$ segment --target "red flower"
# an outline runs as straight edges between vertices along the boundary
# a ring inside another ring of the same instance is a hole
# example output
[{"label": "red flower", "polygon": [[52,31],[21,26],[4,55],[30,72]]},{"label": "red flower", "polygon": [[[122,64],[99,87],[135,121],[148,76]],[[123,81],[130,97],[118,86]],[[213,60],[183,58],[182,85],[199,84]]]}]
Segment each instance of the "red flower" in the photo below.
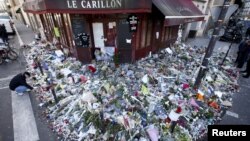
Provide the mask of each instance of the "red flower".
[{"label": "red flower", "polygon": [[135,92],[135,96],[138,97],[139,95],[139,93],[137,92]]},{"label": "red flower", "polygon": [[189,88],[189,84],[183,84],[183,88],[184,90]]},{"label": "red flower", "polygon": [[171,121],[172,120],[168,117],[169,118],[165,119],[165,122],[170,123]]},{"label": "red flower", "polygon": [[89,70],[93,73],[97,72],[96,71],[96,67],[95,69],[93,66],[88,66]]},{"label": "red flower", "polygon": [[176,113],[181,113],[182,110],[181,107],[178,107],[176,111]]}]

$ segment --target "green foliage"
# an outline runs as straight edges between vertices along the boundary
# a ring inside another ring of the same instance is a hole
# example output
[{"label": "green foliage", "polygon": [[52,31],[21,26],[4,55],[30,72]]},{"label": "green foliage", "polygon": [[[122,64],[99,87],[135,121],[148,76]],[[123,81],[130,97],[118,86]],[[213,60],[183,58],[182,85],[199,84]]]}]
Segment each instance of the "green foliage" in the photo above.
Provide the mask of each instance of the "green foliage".
[{"label": "green foliage", "polygon": [[116,53],[113,57],[113,58],[115,65],[118,65],[119,63],[119,55],[117,54]]},{"label": "green foliage", "polygon": [[192,141],[192,140],[188,134],[183,132],[183,130],[178,126],[176,126],[174,134],[175,136],[175,140],[180,141]]}]

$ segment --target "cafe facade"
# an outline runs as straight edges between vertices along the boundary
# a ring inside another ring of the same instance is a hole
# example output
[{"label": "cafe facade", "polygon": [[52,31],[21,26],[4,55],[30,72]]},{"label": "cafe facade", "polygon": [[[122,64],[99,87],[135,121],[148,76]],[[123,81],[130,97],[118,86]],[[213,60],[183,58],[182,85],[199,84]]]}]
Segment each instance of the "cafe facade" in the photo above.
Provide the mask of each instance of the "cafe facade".
[{"label": "cafe facade", "polygon": [[71,54],[79,59],[82,63],[88,63],[95,58],[95,50],[99,49],[105,52],[105,50],[109,51],[116,50],[120,63],[130,63],[146,56],[151,52],[154,53],[174,43],[177,37],[179,25],[203,20],[205,18],[202,14],[193,4],[191,0],[110,0],[29,0],[24,3],[23,7],[25,12],[39,16],[43,27],[45,36],[47,40],[52,41],[55,39],[59,41],[63,48],[68,48]]}]

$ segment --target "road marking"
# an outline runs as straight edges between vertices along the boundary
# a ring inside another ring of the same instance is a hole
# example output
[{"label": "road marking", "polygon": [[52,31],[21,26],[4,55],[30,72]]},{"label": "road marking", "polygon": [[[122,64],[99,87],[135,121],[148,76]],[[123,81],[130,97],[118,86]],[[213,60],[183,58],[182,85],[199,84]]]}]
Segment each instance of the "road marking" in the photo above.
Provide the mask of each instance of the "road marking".
[{"label": "road marking", "polygon": [[0,81],[4,81],[12,79],[15,75],[12,75],[4,78],[0,78]]},{"label": "road marking", "polygon": [[24,94],[23,96],[19,96],[12,91],[11,93],[12,99],[12,103],[13,121],[14,137],[14,141],[37,141],[39,140],[39,136],[35,119],[33,111],[31,104],[30,98],[28,94]]},{"label": "road marking", "polygon": [[239,115],[236,113],[230,111],[226,111],[226,114],[233,117],[238,118],[239,118]]},{"label": "road marking", "polygon": [[10,88],[7,86],[5,87],[1,87],[0,90]]},{"label": "road marking", "polygon": [[8,88],[10,80],[16,75],[12,75],[4,78],[0,78],[0,90],[4,89],[9,88],[9,86]]}]

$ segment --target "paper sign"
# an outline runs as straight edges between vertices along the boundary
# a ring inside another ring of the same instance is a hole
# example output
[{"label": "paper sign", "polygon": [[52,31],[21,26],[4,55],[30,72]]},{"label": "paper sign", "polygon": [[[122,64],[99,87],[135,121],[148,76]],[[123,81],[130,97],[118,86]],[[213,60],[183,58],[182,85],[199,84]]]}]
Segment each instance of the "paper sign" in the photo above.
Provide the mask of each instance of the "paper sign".
[{"label": "paper sign", "polygon": [[156,39],[159,39],[159,32],[156,32]]},{"label": "paper sign", "polygon": [[59,28],[55,27],[54,28],[54,32],[56,37],[60,37],[60,35]]},{"label": "paper sign", "polygon": [[91,134],[95,135],[96,134],[96,130],[94,126],[91,126],[88,131],[89,134]]},{"label": "paper sign", "polygon": [[58,57],[60,57],[64,55],[62,51],[60,50],[56,50],[55,53]]},{"label": "paper sign", "polygon": [[65,75],[63,76],[67,76],[73,72],[67,68],[65,68],[60,71]]},{"label": "paper sign", "polygon": [[223,93],[219,91],[216,91],[214,92],[216,96],[217,95],[220,99],[222,97]]},{"label": "paper sign", "polygon": [[126,43],[132,44],[131,43],[131,39],[126,39]]},{"label": "paper sign", "polygon": [[107,54],[111,56],[114,56],[115,52],[115,47],[105,47],[106,51]]},{"label": "paper sign", "polygon": [[173,54],[173,52],[170,48],[166,48],[166,50],[169,54]]},{"label": "paper sign", "polygon": [[149,126],[151,127],[148,129],[147,128],[147,132],[151,140],[152,141],[158,141],[159,133],[158,129],[153,126]]},{"label": "paper sign", "polygon": [[206,79],[208,82],[212,82],[213,80],[214,79],[210,76],[207,76]]},{"label": "paper sign", "polygon": [[179,118],[180,116],[181,115],[172,110],[169,115],[169,118],[173,121],[177,121]]},{"label": "paper sign", "polygon": [[88,93],[84,93],[81,98],[82,101],[84,102],[88,102],[93,103],[97,101],[96,97],[90,92],[86,92]]},{"label": "paper sign", "polygon": [[113,23],[111,22],[109,22],[108,27],[109,25],[109,29],[113,29]]},{"label": "paper sign", "polygon": [[148,79],[148,75],[144,75],[142,79],[142,82],[146,84],[147,84],[149,80]]}]

